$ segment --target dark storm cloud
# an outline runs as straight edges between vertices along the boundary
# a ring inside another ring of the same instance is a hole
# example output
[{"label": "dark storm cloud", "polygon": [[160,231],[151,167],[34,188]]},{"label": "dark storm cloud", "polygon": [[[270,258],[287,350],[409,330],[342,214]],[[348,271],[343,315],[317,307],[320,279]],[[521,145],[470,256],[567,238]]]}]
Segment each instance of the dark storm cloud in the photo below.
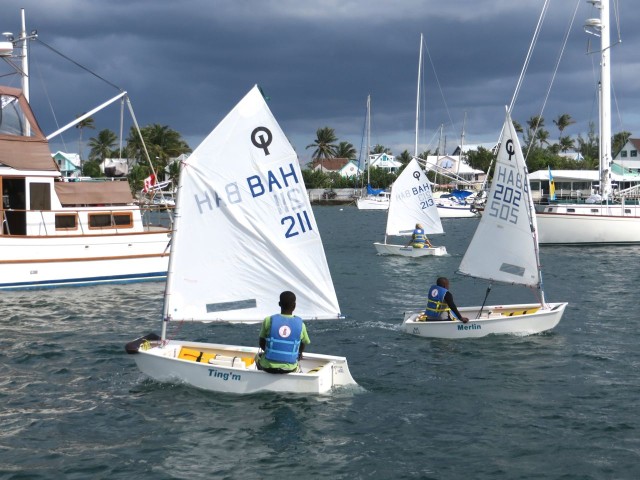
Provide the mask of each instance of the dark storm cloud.
[{"label": "dark storm cloud", "polygon": [[[334,127],[340,140],[350,141],[360,150],[367,94],[372,96],[372,141],[390,147],[394,153],[413,149],[419,37],[424,32],[428,53],[425,63],[424,93],[427,98],[421,137],[422,148],[435,137],[440,124],[444,124],[448,151],[459,142],[464,115],[466,143],[496,141],[503,120],[504,106],[510,102],[542,5],[543,1],[381,1],[209,0],[177,2],[163,1],[11,0],[4,7],[2,31],[19,31],[20,6],[26,9],[27,29],[37,29],[40,39],[129,92],[139,124],[169,124],[194,147],[256,82],[271,98],[270,106],[304,162],[308,160],[316,129],[326,126]],[[568,112],[578,122],[565,133],[586,135],[589,121],[597,123],[596,82],[598,74],[598,56],[586,56],[587,36],[581,29],[585,19],[598,15],[585,0],[552,2],[513,116],[521,123],[540,112],[565,33],[577,4],[578,11],[560,68],[544,112],[551,138],[558,137],[551,119]],[[59,60],[40,45],[33,44],[32,101],[47,134],[56,128],[47,104],[53,103],[58,123],[63,124],[118,92],[74,67]],[[623,45],[614,48],[612,76],[621,117],[614,113],[614,132],[624,129],[640,135],[637,92],[637,36],[634,30],[638,14],[627,1],[623,5]],[[618,37],[612,9],[612,42]],[[95,119],[97,128],[118,129]],[[77,131],[65,135],[73,146]],[[48,95],[36,92],[45,84]]]}]

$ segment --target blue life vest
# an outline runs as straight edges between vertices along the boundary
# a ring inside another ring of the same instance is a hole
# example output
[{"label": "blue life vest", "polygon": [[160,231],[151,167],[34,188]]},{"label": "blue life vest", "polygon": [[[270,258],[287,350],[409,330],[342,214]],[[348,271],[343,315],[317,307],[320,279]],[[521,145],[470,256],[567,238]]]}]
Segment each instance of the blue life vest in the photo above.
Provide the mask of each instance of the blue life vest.
[{"label": "blue life vest", "polygon": [[292,364],[296,364],[298,360],[299,349],[303,323],[301,318],[296,316],[292,317],[286,317],[279,314],[271,315],[271,325],[269,335],[266,340],[265,358],[271,361]]},{"label": "blue life vest", "polygon": [[425,243],[425,239],[426,239],[423,229],[415,229],[413,232],[413,243]]},{"label": "blue life vest", "polygon": [[429,290],[427,306],[425,310],[425,313],[427,317],[432,319],[447,320],[450,309],[444,298],[448,290],[442,286],[432,285]]},{"label": "blue life vest", "polygon": [[423,229],[416,229],[413,231],[412,238],[412,244],[414,248],[423,248],[425,245],[426,241],[426,237]]}]

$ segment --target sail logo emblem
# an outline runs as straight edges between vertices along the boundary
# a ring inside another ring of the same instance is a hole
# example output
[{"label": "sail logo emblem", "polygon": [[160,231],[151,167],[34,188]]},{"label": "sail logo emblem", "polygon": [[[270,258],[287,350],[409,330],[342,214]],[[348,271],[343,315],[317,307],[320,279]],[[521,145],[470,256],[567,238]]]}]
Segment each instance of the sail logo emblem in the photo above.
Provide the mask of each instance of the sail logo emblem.
[{"label": "sail logo emblem", "polygon": [[254,129],[251,134],[251,140],[254,146],[264,150],[265,156],[268,156],[270,153],[268,149],[272,142],[273,137],[271,131],[265,127],[261,126]]},{"label": "sail logo emblem", "polygon": [[515,149],[513,145],[513,141],[512,139],[508,139],[505,146],[506,153],[508,154],[508,160],[511,161],[511,157],[515,154]]},{"label": "sail logo emblem", "polygon": [[289,326],[285,325],[284,325],[279,328],[278,332],[281,338],[288,338],[291,334],[291,329]]}]

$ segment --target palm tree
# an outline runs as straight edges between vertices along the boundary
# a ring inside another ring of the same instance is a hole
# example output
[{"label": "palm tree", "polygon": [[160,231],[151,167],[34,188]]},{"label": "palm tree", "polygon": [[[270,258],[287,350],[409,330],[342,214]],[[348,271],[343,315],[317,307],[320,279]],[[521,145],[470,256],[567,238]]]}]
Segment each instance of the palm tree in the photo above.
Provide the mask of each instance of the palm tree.
[{"label": "palm tree", "polygon": [[[82,143],[82,135],[85,128],[95,129],[94,121],[92,117],[87,117],[76,124],[75,128],[79,129],[79,135],[78,146],[80,161],[80,166],[81,174],[82,176],[83,166]],[[76,118],[77,118],[85,114],[77,115]]]},{"label": "palm tree", "polygon": [[549,140],[550,132],[542,128],[539,128],[536,132],[536,133],[535,137],[537,142],[542,146],[543,145],[547,145],[549,144]]},{"label": "palm tree", "polygon": [[371,153],[374,154],[381,154],[383,153],[391,155],[391,150],[384,146],[379,144],[376,144],[372,149]]},{"label": "palm tree", "polygon": [[514,127],[515,131],[519,133],[524,133],[524,130],[521,124],[518,122],[514,120],[512,120]]},{"label": "palm tree", "polygon": [[[165,125],[153,124],[144,127],[140,129],[140,134],[144,140],[144,144],[156,172],[164,172],[170,159],[178,157],[182,154],[191,152],[191,149],[178,132]],[[137,131],[132,126],[127,141],[127,149],[129,158],[146,159],[145,149],[144,149]]]},{"label": "palm tree", "polygon": [[336,151],[336,158],[341,158],[352,159],[356,157],[357,153],[356,149],[350,142],[343,141],[338,144]]},{"label": "palm tree", "polygon": [[117,138],[116,134],[108,129],[100,131],[96,137],[90,138],[88,144],[91,148],[89,155],[89,159],[101,162],[111,155],[116,144]]},{"label": "palm tree", "polygon": [[427,149],[418,155],[418,158],[425,160],[428,160],[428,158],[432,153],[430,149]]},{"label": "palm tree", "polygon": [[334,129],[327,127],[319,128],[316,133],[316,140],[311,144],[306,147],[306,149],[313,148],[315,149],[311,156],[315,160],[320,160],[321,164],[321,170],[324,170],[322,162],[324,159],[335,158],[337,150],[335,143],[337,140]]},{"label": "palm tree", "polygon": [[[544,118],[539,115],[534,115],[527,120],[527,129],[524,135],[525,144],[527,145],[526,149],[534,148],[536,145],[536,140],[541,140],[541,143],[545,142],[548,143],[548,139],[549,133],[545,130],[543,130],[544,124]],[[544,131],[546,133],[540,133],[540,131]]]},{"label": "palm tree", "polygon": [[579,134],[577,140],[579,150],[584,160],[584,164],[586,169],[597,168],[599,161],[599,140],[595,130],[595,125],[593,122],[589,122],[589,130],[586,139]]},{"label": "palm tree", "polygon": [[570,150],[575,150],[575,140],[573,139],[569,136],[560,136],[559,141],[560,151],[565,152],[572,151]]},{"label": "palm tree", "polygon": [[612,154],[615,155],[620,152],[627,142],[631,135],[631,133],[627,131],[623,131],[617,133],[613,135],[612,142]]},{"label": "palm tree", "polygon": [[557,127],[559,131],[561,137],[565,128],[572,124],[577,123],[572,119],[570,114],[565,113],[560,115],[559,114],[558,118],[553,120],[553,122]]},{"label": "palm tree", "polygon": [[396,158],[405,166],[411,161],[412,157],[412,156],[406,149]]}]

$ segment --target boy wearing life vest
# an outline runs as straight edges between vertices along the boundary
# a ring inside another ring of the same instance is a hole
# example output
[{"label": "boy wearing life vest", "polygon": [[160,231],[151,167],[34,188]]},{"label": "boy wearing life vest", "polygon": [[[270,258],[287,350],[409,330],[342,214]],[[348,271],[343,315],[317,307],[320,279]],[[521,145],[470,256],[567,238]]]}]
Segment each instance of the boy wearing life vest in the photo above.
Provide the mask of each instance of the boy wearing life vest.
[{"label": "boy wearing life vest", "polygon": [[468,323],[468,318],[461,315],[456,306],[453,300],[453,296],[449,290],[449,282],[447,278],[440,276],[437,280],[436,285],[432,285],[429,290],[427,306],[425,310],[426,321],[436,321],[459,320],[464,323]]},{"label": "boy wearing life vest", "polygon": [[410,240],[407,246],[411,245],[415,248],[428,248],[432,247],[432,245],[427,237],[421,224],[417,223],[413,232]]},{"label": "boy wearing life vest", "polygon": [[292,291],[281,292],[279,304],[282,313],[272,315],[264,319],[260,332],[259,345],[264,352],[258,355],[256,361],[257,368],[269,373],[290,373],[298,371],[298,361],[302,356],[303,349],[310,341],[306,328],[301,318],[293,315],[296,304],[296,296]]}]

